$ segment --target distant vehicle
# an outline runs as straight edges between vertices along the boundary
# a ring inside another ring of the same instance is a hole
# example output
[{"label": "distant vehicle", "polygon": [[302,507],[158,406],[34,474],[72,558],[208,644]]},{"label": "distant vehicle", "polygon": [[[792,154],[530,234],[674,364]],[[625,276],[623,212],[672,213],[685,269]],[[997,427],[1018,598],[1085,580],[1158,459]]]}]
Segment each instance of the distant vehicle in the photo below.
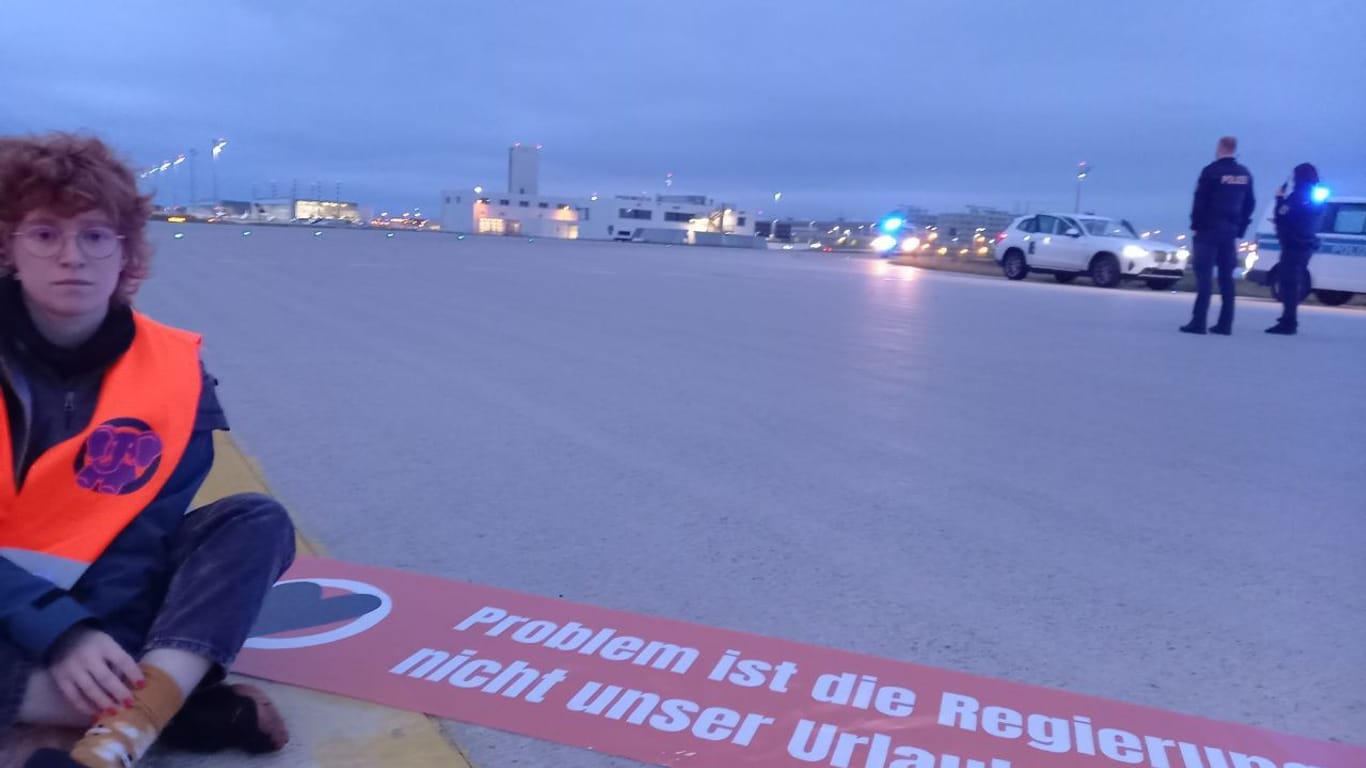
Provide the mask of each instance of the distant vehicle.
[{"label": "distant vehicle", "polygon": [[[1311,258],[1308,266],[1309,278],[1301,281],[1302,299],[1312,292],[1321,303],[1331,306],[1346,304],[1357,294],[1366,294],[1366,197],[1329,197],[1326,203],[1319,230],[1320,247]],[[1257,247],[1255,256],[1250,256],[1246,279],[1269,287],[1279,300],[1278,273],[1281,248],[1275,233],[1274,204],[1258,223],[1256,237]]]},{"label": "distant vehicle", "polygon": [[1122,280],[1143,280],[1154,290],[1170,289],[1184,276],[1190,253],[1185,248],[1141,238],[1127,221],[1089,215],[1041,213],[1017,218],[998,236],[994,257],[1009,280],[1023,280],[1031,271],[1052,274],[1059,283],[1070,283],[1080,275],[1088,275],[1096,286],[1108,288],[1118,286]]}]

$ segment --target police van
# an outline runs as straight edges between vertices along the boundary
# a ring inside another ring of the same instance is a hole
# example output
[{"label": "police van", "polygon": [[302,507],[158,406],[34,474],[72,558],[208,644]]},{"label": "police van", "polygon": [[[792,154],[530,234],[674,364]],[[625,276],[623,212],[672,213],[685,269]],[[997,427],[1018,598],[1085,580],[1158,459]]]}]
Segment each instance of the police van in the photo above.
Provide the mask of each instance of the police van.
[{"label": "police van", "polygon": [[[1331,306],[1346,304],[1357,294],[1366,294],[1366,197],[1333,197],[1327,199],[1319,227],[1320,248],[1311,256],[1308,267],[1309,277],[1301,284],[1302,300],[1312,291],[1321,303]],[[1275,203],[1259,223],[1256,235],[1256,256],[1250,259],[1246,279],[1271,288],[1273,294],[1279,299],[1278,277],[1280,245],[1275,233],[1274,215]]]}]

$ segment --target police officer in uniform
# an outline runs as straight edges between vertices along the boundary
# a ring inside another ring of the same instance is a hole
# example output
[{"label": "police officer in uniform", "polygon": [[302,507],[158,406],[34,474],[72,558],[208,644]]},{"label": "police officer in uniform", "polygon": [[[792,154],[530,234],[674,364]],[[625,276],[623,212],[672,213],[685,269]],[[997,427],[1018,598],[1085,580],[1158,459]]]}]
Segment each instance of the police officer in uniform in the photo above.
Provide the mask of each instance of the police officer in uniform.
[{"label": "police officer in uniform", "polygon": [[1233,273],[1237,262],[1237,240],[1244,236],[1251,223],[1255,205],[1252,176],[1248,170],[1235,160],[1237,139],[1227,135],[1218,141],[1217,159],[1202,170],[1195,192],[1191,215],[1191,227],[1193,234],[1193,265],[1197,280],[1197,292],[1191,322],[1179,329],[1184,333],[1204,334],[1211,297],[1213,272],[1217,267],[1221,299],[1221,307],[1218,322],[1207,331],[1218,334],[1231,335],[1235,294]]},{"label": "police officer in uniform", "polygon": [[1277,270],[1278,290],[1283,308],[1282,316],[1266,333],[1277,335],[1295,335],[1297,331],[1297,310],[1303,288],[1302,280],[1312,254],[1320,245],[1317,235],[1324,206],[1314,199],[1313,191],[1319,182],[1318,172],[1312,164],[1304,163],[1295,167],[1292,178],[1294,186],[1287,192],[1285,185],[1280,188],[1275,215],[1275,227],[1281,250]]}]

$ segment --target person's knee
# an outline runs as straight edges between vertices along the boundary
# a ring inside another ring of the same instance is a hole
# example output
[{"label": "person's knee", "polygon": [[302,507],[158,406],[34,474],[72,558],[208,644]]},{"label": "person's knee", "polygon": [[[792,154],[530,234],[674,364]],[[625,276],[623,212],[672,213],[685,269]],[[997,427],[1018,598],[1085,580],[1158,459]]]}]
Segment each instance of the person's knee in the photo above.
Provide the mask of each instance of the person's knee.
[{"label": "person's knee", "polygon": [[209,531],[214,538],[231,531],[234,537],[245,536],[250,540],[251,546],[259,551],[269,551],[286,564],[292,562],[295,552],[295,527],[286,509],[274,497],[255,492],[230,495],[191,513],[190,518],[195,528]]},{"label": "person's knee", "polygon": [[294,529],[293,525],[284,506],[274,498],[262,493],[244,493],[229,497],[238,505],[249,510],[251,515],[258,519],[268,522],[292,534]]},{"label": "person's knee", "polygon": [[296,533],[295,527],[286,509],[275,499],[262,493],[245,493],[231,497],[240,511],[244,523],[250,525],[254,532],[265,540],[287,551],[292,558]]}]

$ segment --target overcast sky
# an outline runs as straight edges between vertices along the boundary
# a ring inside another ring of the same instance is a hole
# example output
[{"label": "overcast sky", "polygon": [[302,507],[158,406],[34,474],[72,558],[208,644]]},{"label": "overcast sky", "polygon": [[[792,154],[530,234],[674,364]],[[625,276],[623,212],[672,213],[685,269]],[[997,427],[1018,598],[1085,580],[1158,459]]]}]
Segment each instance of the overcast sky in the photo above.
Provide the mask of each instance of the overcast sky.
[{"label": "overcast sky", "polygon": [[327,2],[76,2],[0,0],[0,134],[59,129],[97,131],[138,165],[151,166],[193,147],[199,149],[198,194],[207,198],[209,141],[219,135],[231,141],[218,163],[220,194],[238,200],[275,180],[282,195],[296,177],[305,195],[314,182],[374,209],[436,208],[442,188],[505,188],[507,147],[514,141],[541,144],[542,191],[565,194],[662,192],[670,171],[676,192],[700,193],[773,213],[772,192],[784,192],[777,215],[872,217],[904,203],[949,210],[968,203],[1072,209],[1077,161],[1092,163],[1083,207],[1124,215],[1143,228],[1183,226],[1195,177],[1223,132],[1238,135],[1264,201],[1298,161],[1313,160],[1336,191],[1366,194],[1366,29],[1359,0],[970,1],[655,0]]}]

